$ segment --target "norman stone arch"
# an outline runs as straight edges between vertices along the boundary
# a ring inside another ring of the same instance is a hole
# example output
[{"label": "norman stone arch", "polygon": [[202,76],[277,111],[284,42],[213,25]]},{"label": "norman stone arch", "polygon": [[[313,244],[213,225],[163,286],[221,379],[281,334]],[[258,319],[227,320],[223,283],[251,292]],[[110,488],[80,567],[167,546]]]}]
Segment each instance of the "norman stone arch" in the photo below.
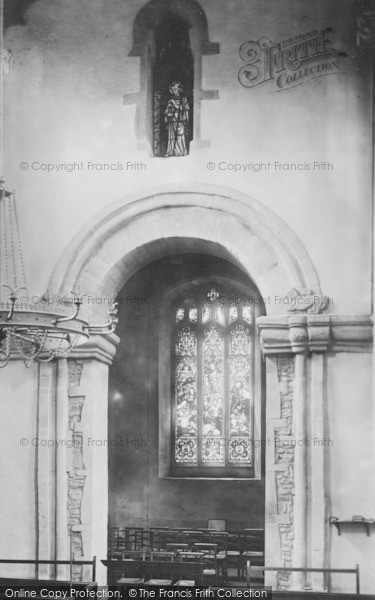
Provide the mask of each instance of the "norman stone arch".
[{"label": "norman stone arch", "polygon": [[[306,406],[309,392],[315,417],[316,435],[323,436],[323,354],[330,337],[330,318],[319,314],[324,303],[315,269],[298,237],[275,213],[247,195],[215,186],[195,185],[170,187],[143,193],[135,193],[107,207],[87,224],[71,241],[53,271],[47,291],[49,297],[64,296],[77,289],[93,298],[114,298],[132,275],[146,264],[167,255],[194,250],[224,258],[242,269],[254,283],[265,300],[266,316],[258,320],[263,353],[267,356],[266,413],[266,564],[270,566],[326,566],[324,479],[324,447],[314,454],[314,471],[310,476],[305,447],[283,448],[285,441],[306,438]],[[74,523],[73,549],[80,555],[106,557],[107,523],[108,508],[104,490],[107,483],[107,455],[104,448],[90,447],[89,439],[107,439],[107,394],[108,368],[115,352],[116,336],[92,339],[84,347],[76,348],[68,360],[60,358],[56,374],[50,374],[51,365],[42,365],[40,372],[56,382],[59,413],[73,437],[79,435],[82,440],[80,459],[76,449],[73,457],[62,456],[58,464],[56,485],[60,499],[56,531],[58,558],[66,557],[68,524]],[[304,587],[303,577],[270,573],[266,582],[282,589]],[[306,301],[302,311],[291,305],[277,302],[275,298],[284,297],[289,290]],[[95,321],[103,319],[103,303],[94,303],[83,306],[87,316]],[[308,506],[306,486],[309,474],[315,500]],[[315,589],[324,589],[324,580],[319,574],[313,584]],[[310,522],[314,523],[313,538],[306,532]],[[99,581],[104,582],[106,572],[103,568],[98,575]],[[38,497],[43,504],[46,492],[44,487]],[[308,553],[307,544],[313,544],[314,552]],[[63,497],[68,497],[68,511]],[[69,475],[64,484],[65,470]],[[312,380],[313,389],[307,392]]]},{"label": "norman stone arch", "polygon": [[[138,192],[124,198],[107,208],[89,222],[85,228],[78,233],[66,249],[53,271],[47,291],[48,295],[68,293],[79,285],[82,292],[93,294],[103,293],[116,295],[131,274],[149,261],[187,245],[183,240],[194,238],[198,246],[196,250],[207,249],[209,244],[212,252],[218,256],[224,255],[244,270],[257,286],[263,297],[282,295],[293,288],[320,294],[319,280],[313,265],[297,236],[275,213],[247,195],[215,186],[198,185],[194,186],[176,186],[142,194]],[[286,312],[285,306],[270,302],[266,314],[278,314]]]}]

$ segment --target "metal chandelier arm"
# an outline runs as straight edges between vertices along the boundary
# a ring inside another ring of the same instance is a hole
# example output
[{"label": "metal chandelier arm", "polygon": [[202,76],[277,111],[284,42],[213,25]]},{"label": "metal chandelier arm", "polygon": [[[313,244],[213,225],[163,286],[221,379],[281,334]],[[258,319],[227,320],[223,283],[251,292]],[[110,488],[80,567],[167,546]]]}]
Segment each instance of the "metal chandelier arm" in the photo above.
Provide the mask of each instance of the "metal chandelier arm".
[{"label": "metal chandelier arm", "polygon": [[74,310],[72,314],[67,316],[58,311],[45,310],[37,307],[22,304],[19,308],[17,302],[19,289],[25,290],[28,297],[22,253],[15,193],[6,191],[4,180],[0,178],[0,241],[2,248],[0,271],[1,276],[5,282],[1,284],[0,289],[5,288],[9,289],[9,296],[7,300],[0,304],[0,368],[5,367],[12,357],[21,356],[26,366],[30,367],[33,362],[49,362],[53,359],[68,355],[77,344],[81,344],[87,341],[91,334],[103,335],[114,332],[118,322],[117,313],[117,302],[113,303],[109,311],[108,323],[90,326],[86,319],[79,316],[84,294],[80,295],[72,291]]}]

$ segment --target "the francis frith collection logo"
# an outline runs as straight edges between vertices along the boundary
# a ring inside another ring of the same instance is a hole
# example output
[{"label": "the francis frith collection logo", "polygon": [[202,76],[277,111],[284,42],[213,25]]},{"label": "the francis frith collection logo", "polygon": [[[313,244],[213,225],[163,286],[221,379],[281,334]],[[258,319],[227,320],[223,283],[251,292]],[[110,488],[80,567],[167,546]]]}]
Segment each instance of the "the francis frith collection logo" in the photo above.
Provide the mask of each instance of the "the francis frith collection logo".
[{"label": "the francis frith collection logo", "polygon": [[247,41],[240,46],[239,53],[242,60],[246,63],[240,70],[238,76],[240,83],[245,87],[253,87],[263,84],[270,83],[274,89],[269,91],[285,91],[295,87],[315,78],[337,73],[339,69],[339,56],[345,56],[345,53],[339,51],[331,44],[330,35],[333,31],[332,27],[297,35],[277,43],[271,41],[267,37],[263,37],[257,41]]}]

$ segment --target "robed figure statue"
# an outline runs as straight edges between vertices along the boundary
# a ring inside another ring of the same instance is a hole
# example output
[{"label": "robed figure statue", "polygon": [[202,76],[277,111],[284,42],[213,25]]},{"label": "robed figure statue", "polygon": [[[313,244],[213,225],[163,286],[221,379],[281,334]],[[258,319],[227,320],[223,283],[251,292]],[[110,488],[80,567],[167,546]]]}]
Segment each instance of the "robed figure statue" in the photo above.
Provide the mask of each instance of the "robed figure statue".
[{"label": "robed figure statue", "polygon": [[188,154],[186,142],[187,126],[189,119],[189,112],[190,108],[187,99],[183,94],[183,85],[179,82],[172,82],[169,88],[171,96],[165,110],[165,121],[167,125],[168,133],[168,143],[166,157],[177,156],[184,156]]}]

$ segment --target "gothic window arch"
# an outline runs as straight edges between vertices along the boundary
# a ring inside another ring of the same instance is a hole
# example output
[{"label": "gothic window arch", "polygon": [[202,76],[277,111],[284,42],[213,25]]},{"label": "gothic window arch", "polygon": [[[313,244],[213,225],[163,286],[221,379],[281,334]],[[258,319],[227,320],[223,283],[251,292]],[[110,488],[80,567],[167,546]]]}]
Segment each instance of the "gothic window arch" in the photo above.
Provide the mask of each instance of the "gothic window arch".
[{"label": "gothic window arch", "polygon": [[183,292],[171,303],[170,319],[174,321],[169,331],[171,340],[170,403],[170,449],[169,476],[177,477],[255,478],[260,476],[260,445],[261,391],[260,358],[255,326],[256,319],[260,312],[259,300],[252,292],[246,294],[234,285],[224,285],[217,282],[210,282]]}]

